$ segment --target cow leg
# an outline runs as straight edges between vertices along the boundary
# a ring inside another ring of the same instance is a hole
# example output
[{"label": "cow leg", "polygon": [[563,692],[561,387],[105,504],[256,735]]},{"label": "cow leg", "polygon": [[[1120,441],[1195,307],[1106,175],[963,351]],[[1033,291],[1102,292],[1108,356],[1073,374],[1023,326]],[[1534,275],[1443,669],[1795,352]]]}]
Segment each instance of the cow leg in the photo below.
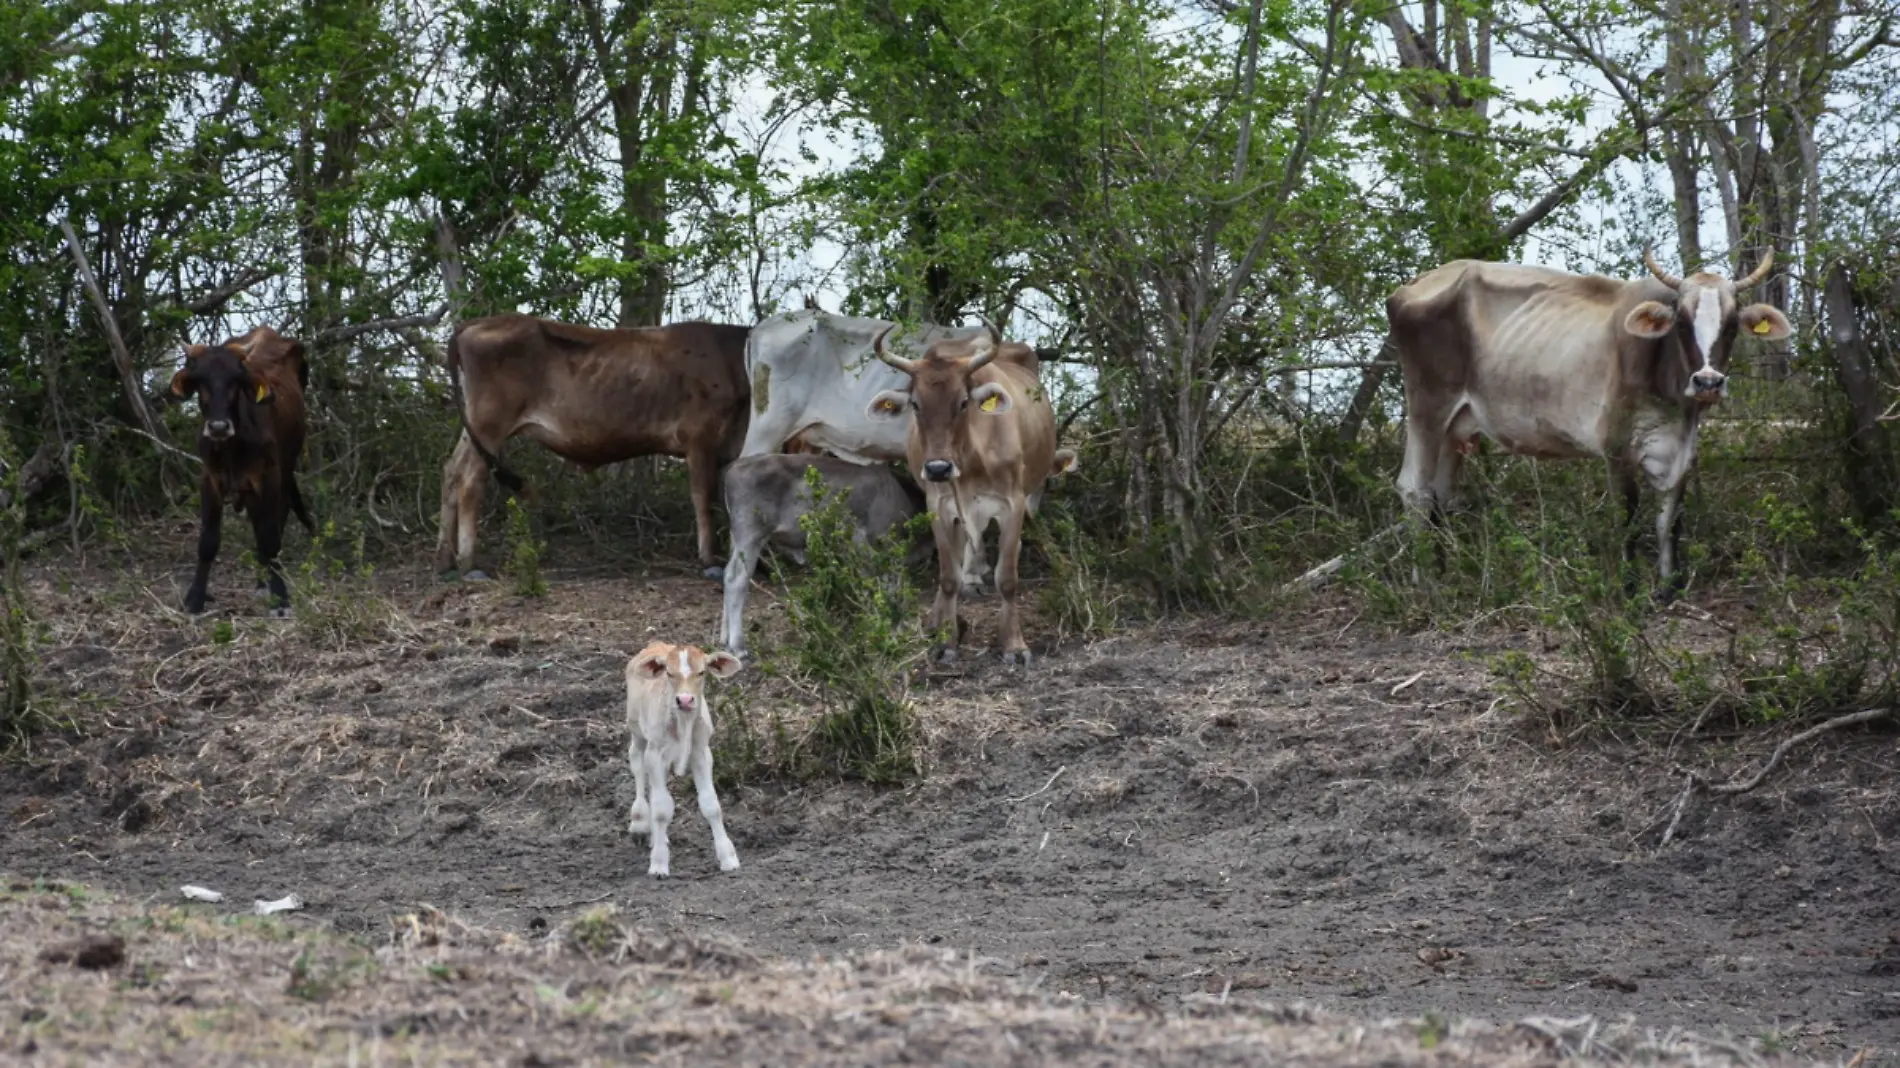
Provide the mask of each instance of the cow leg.
[{"label": "cow leg", "polygon": [[1419,518],[1430,519],[1437,510],[1438,504],[1434,496],[1434,487],[1437,482],[1437,468],[1446,434],[1440,412],[1411,410],[1408,415],[1404,457],[1397,481],[1397,489],[1407,510]]},{"label": "cow leg", "polygon": [[203,613],[207,595],[208,575],[220,548],[223,505],[221,496],[208,479],[201,480],[201,529],[198,545],[197,564],[193,581],[185,596],[185,608],[189,613],[198,614]]},{"label": "cow leg", "polygon": [[724,589],[722,627],[724,648],[743,658],[745,654],[743,616],[752,576],[766,538],[764,526],[753,517],[744,517],[737,511],[733,511],[730,517],[733,529],[730,550],[723,573]]},{"label": "cow leg", "polygon": [[1682,525],[1681,504],[1686,484],[1686,478],[1663,492],[1661,505],[1656,525],[1658,544],[1659,597],[1665,603],[1671,601],[1680,593],[1684,584],[1683,576],[1676,569]]},{"label": "cow leg", "polygon": [[706,577],[717,580],[722,578],[724,570],[715,559],[711,501],[718,484],[719,470],[716,452],[709,450],[695,450],[688,453],[687,461],[691,494],[696,518],[699,558]]},{"label": "cow leg", "polygon": [[[939,661],[950,662],[956,660],[962,628],[958,619],[958,595],[962,585],[961,572],[967,545],[960,518],[941,509],[933,508],[935,515],[932,527],[939,565],[939,572],[936,596],[926,622],[927,629],[934,634],[949,628],[949,636],[939,653]],[[945,493],[946,503],[950,495]]]},{"label": "cow leg", "polygon": [[460,471],[457,488],[456,567],[464,579],[472,581],[486,580],[486,574],[474,567],[477,544],[477,527],[483,504],[488,476],[486,464],[470,440]]},{"label": "cow leg", "polygon": [[643,758],[648,785],[650,849],[649,876],[664,877],[670,875],[668,832],[674,812],[674,805],[668,789],[667,768],[662,747],[650,744],[646,749]]},{"label": "cow leg", "polygon": [[1003,602],[1001,629],[1002,656],[1005,663],[1019,662],[1027,668],[1032,658],[1022,636],[1018,606],[1018,568],[1021,545],[1027,514],[1026,502],[1019,494],[1013,501],[1010,510],[1002,516],[997,567],[997,590]]},{"label": "cow leg", "polygon": [[734,871],[740,866],[736,851],[724,827],[722,809],[714,787],[709,737],[711,730],[710,720],[704,720],[695,732],[697,736],[691,756],[691,768],[701,814],[711,827],[716,858],[721,871]]},{"label": "cow leg", "polygon": [[270,614],[277,618],[288,618],[290,614],[290,597],[279,559],[285,514],[284,503],[280,486],[265,489],[264,499],[250,508],[258,558],[266,572],[270,598]]},{"label": "cow leg", "polygon": [[440,574],[456,567],[456,545],[458,526],[458,504],[460,481],[459,473],[464,455],[473,451],[468,435],[464,430],[442,468],[438,541],[436,549],[435,570]]},{"label": "cow leg", "polygon": [[641,734],[636,730],[631,733],[628,751],[628,758],[635,780],[635,799],[630,808],[628,832],[635,835],[647,833],[650,829],[650,808],[647,790],[647,768],[645,760],[647,745]]},{"label": "cow leg", "polygon": [[1637,591],[1638,577],[1631,565],[1638,557],[1640,546],[1640,528],[1641,488],[1638,471],[1633,467],[1619,463],[1614,466],[1615,488],[1621,504],[1625,533],[1622,557],[1625,572],[1624,579],[1625,593],[1634,595]]}]

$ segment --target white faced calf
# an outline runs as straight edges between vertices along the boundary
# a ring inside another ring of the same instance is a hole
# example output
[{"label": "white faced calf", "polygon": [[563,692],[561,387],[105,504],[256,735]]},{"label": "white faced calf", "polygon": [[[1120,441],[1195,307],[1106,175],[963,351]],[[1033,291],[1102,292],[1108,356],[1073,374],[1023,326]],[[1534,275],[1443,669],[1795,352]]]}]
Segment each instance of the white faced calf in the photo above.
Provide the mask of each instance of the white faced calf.
[{"label": "white faced calf", "polygon": [[654,642],[634,656],[626,667],[627,712],[631,738],[628,756],[636,782],[636,798],[631,807],[629,834],[649,833],[651,845],[649,874],[660,878],[669,874],[668,830],[675,809],[668,787],[668,776],[685,774],[690,764],[701,812],[711,827],[715,852],[721,871],[737,870],[740,862],[724,828],[720,804],[714,789],[710,745],[712,729],[711,702],[704,692],[707,675],[728,678],[741,668],[739,660],[725,651],[708,654],[696,647]]}]

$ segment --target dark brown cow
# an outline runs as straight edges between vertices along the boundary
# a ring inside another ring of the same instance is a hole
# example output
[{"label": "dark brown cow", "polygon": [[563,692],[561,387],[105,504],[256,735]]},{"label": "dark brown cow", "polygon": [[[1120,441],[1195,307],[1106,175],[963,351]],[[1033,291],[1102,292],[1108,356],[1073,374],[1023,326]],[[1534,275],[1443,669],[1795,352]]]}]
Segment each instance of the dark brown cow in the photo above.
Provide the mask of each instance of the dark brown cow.
[{"label": "dark brown cow", "polygon": [[265,326],[215,346],[189,345],[184,365],[171,380],[170,393],[175,399],[198,398],[202,420],[197,449],[203,462],[201,481],[201,526],[196,573],[185,599],[185,608],[194,614],[204,611],[209,571],[220,548],[223,508],[228,501],[250,514],[259,562],[266,568],[273,615],[288,616],[290,599],[278,560],[285,519],[293,508],[307,529],[315,530],[296,483],[295,472],[306,432],[304,394],[309,376],[302,343],[282,336]]},{"label": "dark brown cow", "polygon": [[1000,634],[1003,659],[1028,664],[1031,657],[1021,633],[1017,606],[1019,553],[1026,518],[1056,464],[1054,412],[1039,383],[1036,356],[1027,346],[1004,343],[994,326],[985,321],[987,333],[972,339],[937,339],[917,361],[894,356],[883,345],[890,326],[877,336],[873,350],[881,360],[909,376],[908,391],[886,390],[872,399],[868,412],[872,418],[908,420],[908,463],[924,488],[931,513],[939,564],[938,591],[926,624],[933,630],[950,627],[946,657],[955,657],[962,630],[956,607],[967,567],[991,522],[1000,524],[996,587],[1004,604]]},{"label": "dark brown cow", "polygon": [[465,430],[444,468],[437,568],[446,572],[452,565],[470,579],[484,577],[472,569],[486,468],[517,493],[522,481],[500,461],[507,440],[521,433],[586,470],[640,456],[658,454],[685,457],[696,515],[699,558],[712,578],[724,574],[715,561],[710,509],[720,464],[737,456],[745,434],[750,392],[744,369],[744,348],[750,328],[695,322],[656,328],[609,330],[570,325],[515,313],[465,321],[456,327],[446,358]]}]

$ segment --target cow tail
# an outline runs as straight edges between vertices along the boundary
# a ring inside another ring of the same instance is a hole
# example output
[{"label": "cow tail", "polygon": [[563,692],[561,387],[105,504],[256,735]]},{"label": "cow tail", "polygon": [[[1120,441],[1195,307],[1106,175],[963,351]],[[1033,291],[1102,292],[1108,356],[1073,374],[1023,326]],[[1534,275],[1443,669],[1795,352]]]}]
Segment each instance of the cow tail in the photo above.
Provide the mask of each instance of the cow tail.
[{"label": "cow tail", "polygon": [[295,477],[294,471],[288,471],[285,478],[286,488],[289,504],[308,532],[315,535],[315,526],[301,493]]},{"label": "cow tail", "polygon": [[520,497],[525,491],[525,481],[507,466],[481,442],[468,423],[465,395],[461,379],[459,339],[459,328],[450,335],[445,361],[449,373],[458,419],[464,432],[493,475],[508,491]]}]

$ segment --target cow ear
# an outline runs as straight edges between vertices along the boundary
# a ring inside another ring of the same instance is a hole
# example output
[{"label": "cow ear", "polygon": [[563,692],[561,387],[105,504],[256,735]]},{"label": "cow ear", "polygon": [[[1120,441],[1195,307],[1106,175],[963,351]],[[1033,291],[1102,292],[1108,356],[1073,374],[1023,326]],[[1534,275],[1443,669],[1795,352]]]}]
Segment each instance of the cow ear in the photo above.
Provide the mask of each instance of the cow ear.
[{"label": "cow ear", "polygon": [[869,404],[868,414],[875,419],[901,418],[905,416],[909,398],[908,393],[892,390],[885,390],[876,395]]},{"label": "cow ear", "polygon": [[1636,336],[1646,338],[1659,338],[1665,336],[1674,325],[1676,313],[1673,308],[1656,301],[1644,301],[1630,311],[1624,321],[1625,330]]},{"label": "cow ear", "polygon": [[991,382],[979,386],[971,392],[971,399],[978,409],[989,414],[999,414],[1010,411],[1013,404],[1002,384]]},{"label": "cow ear", "polygon": [[665,653],[654,653],[633,659],[629,666],[629,674],[648,680],[656,680],[666,674]]},{"label": "cow ear", "polygon": [[1079,470],[1079,457],[1075,450],[1069,449],[1060,449],[1055,453],[1052,468],[1052,475],[1061,475],[1072,474]]},{"label": "cow ear", "polygon": [[1747,333],[1765,340],[1779,340],[1791,335],[1791,327],[1785,316],[1778,309],[1766,304],[1754,304],[1742,310],[1739,314],[1740,328]]},{"label": "cow ear", "polygon": [[708,656],[706,662],[706,670],[715,677],[728,678],[735,674],[741,669],[742,665],[738,658],[729,652],[719,651]]},{"label": "cow ear", "polygon": [[172,376],[168,392],[172,397],[183,400],[191,396],[191,380],[189,371],[181,369]]}]

